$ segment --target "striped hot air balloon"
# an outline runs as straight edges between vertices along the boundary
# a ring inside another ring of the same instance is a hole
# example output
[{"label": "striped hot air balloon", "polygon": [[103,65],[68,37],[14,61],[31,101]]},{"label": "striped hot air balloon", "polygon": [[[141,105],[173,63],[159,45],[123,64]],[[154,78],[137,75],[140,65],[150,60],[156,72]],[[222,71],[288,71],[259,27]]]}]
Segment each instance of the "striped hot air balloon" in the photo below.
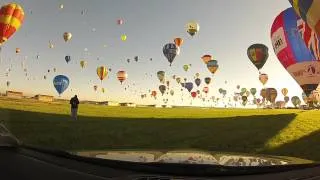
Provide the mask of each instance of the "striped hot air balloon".
[{"label": "striped hot air balloon", "polygon": [[124,71],[118,71],[117,73],[117,77],[121,84],[122,84],[122,82],[126,80],[128,76],[128,74]]},{"label": "striped hot air balloon", "polygon": [[18,31],[22,24],[24,19],[24,11],[22,7],[18,4],[14,3],[10,3],[1,7],[0,12],[0,45],[1,45],[7,41],[16,31]]},{"label": "striped hot air balloon", "polygon": [[97,74],[99,78],[101,81],[108,75],[108,71],[107,67],[103,66],[99,66],[101,67],[98,67],[96,71],[97,71]]}]

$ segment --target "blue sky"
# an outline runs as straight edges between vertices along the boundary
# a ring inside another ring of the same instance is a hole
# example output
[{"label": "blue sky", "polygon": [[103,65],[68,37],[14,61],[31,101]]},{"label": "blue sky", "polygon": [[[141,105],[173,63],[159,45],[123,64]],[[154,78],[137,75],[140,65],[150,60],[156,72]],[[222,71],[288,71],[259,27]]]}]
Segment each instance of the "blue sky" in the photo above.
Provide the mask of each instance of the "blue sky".
[{"label": "blue sky", "polygon": [[[252,43],[263,43],[269,47],[269,59],[261,71],[269,75],[269,81],[265,87],[276,87],[279,91],[284,87],[289,88],[289,96],[301,95],[302,91],[298,85],[282,66],[277,59],[273,51],[270,38],[270,31],[274,18],[282,11],[291,6],[287,0],[241,0],[201,0],[197,1],[187,0],[162,0],[156,1],[142,0],[41,0],[15,1],[22,5],[25,11],[25,21],[22,27],[2,48],[0,68],[2,72],[0,81],[2,91],[8,90],[5,84],[8,79],[11,83],[9,90],[23,91],[28,94],[43,94],[58,95],[53,86],[52,80],[55,75],[62,74],[68,76],[71,81],[70,86],[61,97],[68,98],[77,93],[81,99],[127,101],[131,101],[139,103],[159,103],[163,99],[154,100],[150,98],[141,101],[140,93],[148,93],[148,90],[158,90],[159,82],[156,76],[157,71],[164,70],[169,76],[176,75],[182,77],[187,77],[189,81],[193,81],[195,72],[199,72],[202,78],[212,76],[200,58],[205,54],[212,54],[218,61],[220,68],[214,76],[210,87],[210,95],[218,96],[219,87],[226,89],[231,95],[236,89],[236,84],[248,88],[255,87],[259,90],[263,87],[258,79],[258,71],[247,57],[246,50]],[[185,41],[181,48],[181,53],[176,58],[171,67],[162,53],[162,48],[167,42],[172,42],[175,37],[181,37]],[[171,84],[174,85],[175,95],[169,101],[182,104],[190,101],[180,101],[182,96],[186,98],[190,95],[185,91],[181,94],[180,87],[171,78]],[[185,24],[192,20],[198,22],[200,26],[200,32],[192,38],[186,33]],[[104,65],[112,69],[108,78],[101,83],[96,74],[96,67]],[[128,80],[121,86],[116,77],[117,70],[125,70],[128,74]],[[74,35],[71,42],[65,43],[62,37],[64,32],[70,32]],[[106,88],[106,93],[94,92],[93,85]],[[79,63],[82,58],[88,62],[86,69],[81,69]],[[31,80],[26,79],[21,66],[22,62],[28,70],[28,76]],[[186,64],[193,64],[189,72],[184,72],[182,66]],[[3,76],[6,70],[12,65],[12,71],[7,78]],[[67,64],[63,58],[67,55],[71,56],[71,63]],[[123,42],[120,38],[121,34],[127,34],[127,41]],[[119,18],[124,19],[124,24],[120,26],[116,23]],[[55,49],[49,49],[48,44],[50,40],[55,45]],[[46,73],[48,69],[57,68],[57,72]],[[16,56],[15,51],[17,47],[21,49],[21,53]],[[135,56],[139,56],[139,62],[132,61]],[[282,100],[283,96],[279,93],[277,100]],[[82,10],[86,11],[85,15],[80,15]],[[60,4],[64,5],[63,9],[58,8]],[[42,79],[47,74],[47,80]],[[129,57],[130,63],[125,62]],[[2,5],[8,1],[1,1]],[[129,85],[127,91],[123,89]],[[83,51],[87,48],[88,52]],[[40,58],[36,59],[37,54]]]}]

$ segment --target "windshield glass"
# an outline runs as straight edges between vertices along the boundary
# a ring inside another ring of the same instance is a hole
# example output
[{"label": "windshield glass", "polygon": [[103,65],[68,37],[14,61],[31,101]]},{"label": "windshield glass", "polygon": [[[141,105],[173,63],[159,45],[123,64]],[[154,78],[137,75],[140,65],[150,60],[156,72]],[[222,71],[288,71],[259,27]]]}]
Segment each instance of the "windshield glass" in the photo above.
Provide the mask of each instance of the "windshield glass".
[{"label": "windshield glass", "polygon": [[[238,166],[283,165],[306,162],[300,159],[320,161],[320,136],[319,109],[320,103],[320,20],[319,0],[310,1],[307,6],[303,0],[293,6],[289,0],[174,0],[89,0],[19,0],[13,2],[1,1],[0,20],[0,73],[0,122],[23,144],[37,147],[62,150],[89,157],[139,162],[186,163],[211,164]],[[295,157],[297,161],[287,157]]]}]

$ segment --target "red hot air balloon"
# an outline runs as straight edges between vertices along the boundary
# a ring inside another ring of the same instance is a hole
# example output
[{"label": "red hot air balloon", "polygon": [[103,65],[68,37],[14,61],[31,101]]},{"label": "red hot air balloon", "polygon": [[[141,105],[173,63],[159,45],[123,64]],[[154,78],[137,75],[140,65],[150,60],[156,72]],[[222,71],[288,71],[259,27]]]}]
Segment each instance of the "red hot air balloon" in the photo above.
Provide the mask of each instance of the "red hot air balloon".
[{"label": "red hot air balloon", "polygon": [[15,32],[19,30],[19,29],[23,23],[24,19],[24,11],[22,7],[18,4],[14,3],[10,3],[1,7],[0,12],[0,45],[1,45],[7,41]]}]

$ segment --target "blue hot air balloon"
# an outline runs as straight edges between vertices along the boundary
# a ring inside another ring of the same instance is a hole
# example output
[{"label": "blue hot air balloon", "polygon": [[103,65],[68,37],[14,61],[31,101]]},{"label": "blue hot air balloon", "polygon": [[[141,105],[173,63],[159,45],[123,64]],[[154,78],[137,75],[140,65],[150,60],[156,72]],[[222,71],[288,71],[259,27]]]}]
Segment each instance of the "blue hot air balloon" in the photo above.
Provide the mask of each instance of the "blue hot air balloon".
[{"label": "blue hot air balloon", "polygon": [[179,55],[180,49],[178,46],[173,43],[170,43],[166,44],[163,48],[163,53],[169,62],[171,67],[171,65],[176,56],[177,55]]},{"label": "blue hot air balloon", "polygon": [[68,64],[71,60],[71,57],[69,56],[65,56],[65,60]]},{"label": "blue hot air balloon", "polygon": [[68,88],[69,84],[69,78],[63,75],[57,75],[53,80],[53,84],[55,88],[59,94],[60,95]]},{"label": "blue hot air balloon", "polygon": [[192,82],[188,82],[186,84],[185,82],[185,87],[190,93],[193,88],[193,83]]}]

